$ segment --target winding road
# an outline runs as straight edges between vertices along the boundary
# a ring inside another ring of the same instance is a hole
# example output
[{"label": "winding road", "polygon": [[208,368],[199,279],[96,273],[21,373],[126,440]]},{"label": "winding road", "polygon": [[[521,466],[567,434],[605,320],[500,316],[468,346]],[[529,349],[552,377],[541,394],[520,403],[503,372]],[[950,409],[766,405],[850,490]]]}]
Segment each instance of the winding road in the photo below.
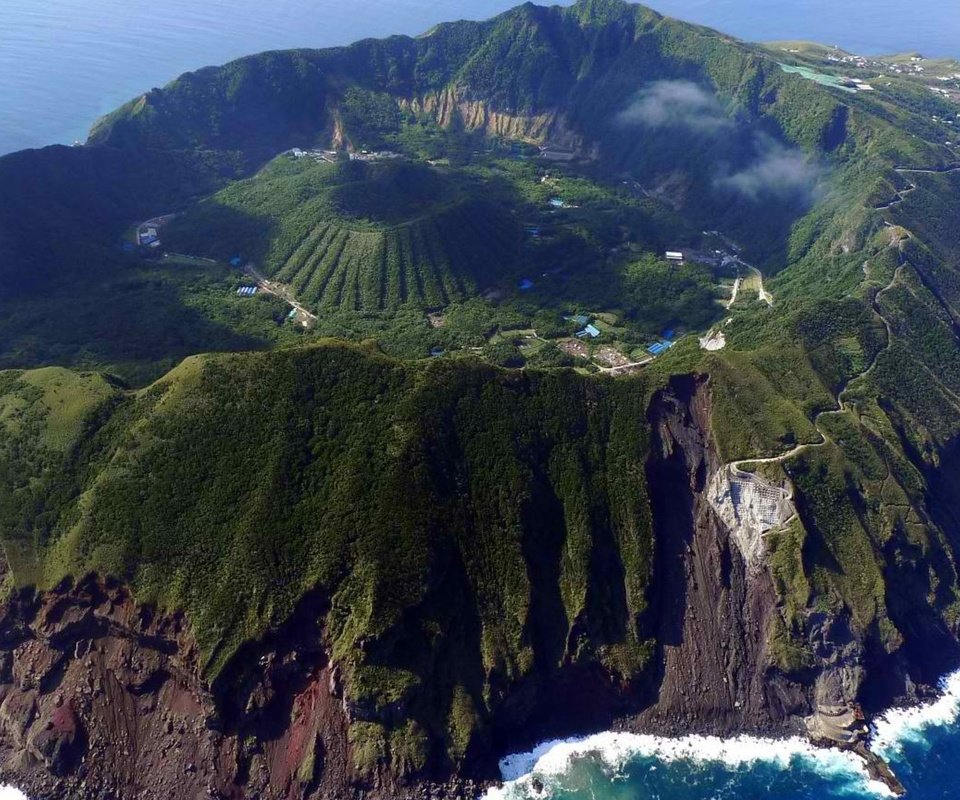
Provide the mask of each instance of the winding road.
[{"label": "winding road", "polygon": [[889,283],[874,295],[871,304],[874,312],[879,318],[887,331],[887,341],[885,346],[875,354],[870,364],[864,371],[853,376],[847,381],[837,394],[836,408],[819,412],[813,419],[813,425],[821,438],[820,442],[811,442],[799,444],[782,454],[775,456],[744,459],[732,462],[728,465],[736,472],[744,472],[742,466],[775,463],[781,463],[809,449],[822,447],[830,441],[829,437],[820,427],[820,422],[825,416],[845,413],[848,408],[844,397],[853,383],[867,377],[875,368],[881,355],[892,347],[893,339],[893,328],[880,309],[880,300],[882,295],[891,290],[899,280],[906,264],[902,262],[896,269]]},{"label": "winding road", "polygon": [[[882,296],[893,288],[901,278],[904,269],[909,263],[903,253],[903,242],[900,241],[901,262],[895,271],[889,283],[876,293],[871,302],[872,309],[886,329],[887,339],[885,347],[878,351],[867,368],[862,372],[850,378],[837,394],[836,408],[820,412],[813,418],[813,424],[822,440],[818,442],[799,444],[781,455],[746,459],[730,462],[729,466],[735,471],[741,472],[744,465],[755,465],[769,463],[781,463],[809,449],[821,447],[831,441],[820,427],[820,422],[825,416],[845,413],[848,407],[844,397],[853,383],[869,376],[877,366],[880,356],[891,348],[894,336],[892,326],[881,310],[880,303]],[[939,168],[920,168],[898,167],[894,170],[901,174],[927,174],[940,175],[960,172],[960,164]],[[909,188],[899,191],[895,200],[876,209],[879,210],[891,207],[903,202],[903,197],[918,188],[912,182]],[[761,276],[761,298],[772,304],[772,297],[762,289],[762,274]],[[758,273],[760,272],[738,259],[738,263]],[[869,275],[869,265],[865,261],[864,274]],[[960,406],[960,397],[947,390],[956,400]],[[931,375],[935,381],[937,376]]]},{"label": "winding road", "polygon": [[[917,174],[924,174],[939,175],[960,172],[960,165],[936,169],[932,168],[912,168],[900,167],[894,168],[894,171],[902,175]],[[875,207],[878,210],[883,210],[895,207],[903,202],[906,196],[917,189],[917,185],[915,183],[908,181],[909,184],[907,188],[897,191],[895,197],[890,201]]]}]

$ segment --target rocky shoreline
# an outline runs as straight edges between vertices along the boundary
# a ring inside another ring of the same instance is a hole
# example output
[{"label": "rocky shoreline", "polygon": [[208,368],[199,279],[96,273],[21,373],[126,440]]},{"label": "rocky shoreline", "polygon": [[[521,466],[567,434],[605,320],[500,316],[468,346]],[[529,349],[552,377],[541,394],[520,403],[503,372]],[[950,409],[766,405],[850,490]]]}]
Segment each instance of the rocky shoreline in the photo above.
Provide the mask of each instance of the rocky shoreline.
[{"label": "rocky shoreline", "polygon": [[[490,735],[457,766],[435,760],[413,770],[396,770],[384,759],[374,773],[357,772],[351,723],[377,711],[359,707],[345,695],[337,665],[330,662],[324,628],[329,602],[320,592],[305,596],[289,622],[244,647],[212,687],[203,678],[196,644],[183,614],[162,614],[135,601],[128,587],[93,575],[44,593],[21,589],[0,607],[0,780],[22,787],[35,800],[63,797],[168,800],[181,798],[363,800],[471,800],[499,781],[498,759],[555,738],[611,730],[668,736],[753,734],[766,737],[801,736],[858,753],[874,777],[898,793],[904,790],[885,763],[866,748],[867,721],[885,708],[926,698],[940,674],[923,653],[878,651],[854,633],[847,617],[811,611],[805,625],[806,645],[817,661],[797,673],[782,670],[770,652],[770,629],[780,617],[770,571],[750,566],[708,500],[705,488],[721,466],[711,432],[711,397],[706,376],[677,377],[653,399],[647,418],[654,436],[647,471],[656,538],[655,575],[647,611],[636,623],[656,647],[647,669],[627,683],[594,664],[565,663],[510,690],[525,698],[521,715],[504,700],[489,712]],[[936,656],[949,669],[949,651]]]},{"label": "rocky shoreline", "polygon": [[[130,798],[295,798],[387,800],[472,800],[499,783],[495,776],[451,776],[435,781],[424,775],[398,781],[386,774],[360,781],[352,774],[342,706],[328,668],[323,666],[310,686],[296,695],[288,723],[273,731],[255,728],[264,723],[249,702],[256,697],[266,708],[296,682],[284,683],[283,664],[292,662],[282,651],[259,665],[265,667],[245,702],[250,717],[230,731],[212,693],[196,676],[196,652],[183,619],[177,615],[159,616],[136,604],[124,587],[93,579],[40,596],[25,590],[5,606],[0,622],[0,781],[20,787],[33,800],[72,797],[99,800]],[[804,732],[802,717],[788,717],[775,724],[755,724],[723,714],[670,714],[654,709],[614,719],[612,730],[669,737],[694,733],[722,736],[749,734],[764,737],[795,736]],[[885,762],[860,740],[838,745],[862,757],[871,776],[901,795],[904,788]],[[317,758],[312,775],[305,775],[296,754],[312,724]],[[837,747],[838,742],[814,741],[816,745]],[[570,727],[553,731],[558,735],[571,735]]]}]

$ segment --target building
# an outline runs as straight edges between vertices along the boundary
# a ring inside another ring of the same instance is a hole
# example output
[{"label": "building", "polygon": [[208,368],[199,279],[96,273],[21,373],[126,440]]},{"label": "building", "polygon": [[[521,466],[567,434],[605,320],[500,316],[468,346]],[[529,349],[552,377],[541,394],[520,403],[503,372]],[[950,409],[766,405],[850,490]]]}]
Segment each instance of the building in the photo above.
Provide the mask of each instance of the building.
[{"label": "building", "polygon": [[598,338],[602,332],[592,324],[587,324],[584,328],[576,333],[576,337],[581,339],[588,338]]},{"label": "building", "polygon": [[647,347],[648,352],[655,356],[658,356],[673,346],[672,342],[662,340]]},{"label": "building", "polygon": [[684,261],[684,255],[682,251],[672,251],[668,250],[665,254],[666,260],[672,262],[682,264]]}]

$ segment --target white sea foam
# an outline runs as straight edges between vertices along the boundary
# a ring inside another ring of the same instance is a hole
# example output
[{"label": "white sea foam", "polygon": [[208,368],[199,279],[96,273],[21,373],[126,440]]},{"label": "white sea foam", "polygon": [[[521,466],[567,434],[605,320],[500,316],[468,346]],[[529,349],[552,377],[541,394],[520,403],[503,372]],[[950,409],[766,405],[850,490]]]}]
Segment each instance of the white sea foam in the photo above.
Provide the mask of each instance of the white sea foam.
[{"label": "white sea foam", "polygon": [[5,785],[0,785],[0,800],[29,800],[29,798],[22,792],[14,787]]},{"label": "white sea foam", "polygon": [[955,722],[960,714],[960,670],[945,677],[940,686],[942,693],[938,699],[922,705],[900,709],[893,709],[880,716],[873,725],[870,743],[871,749],[879,755],[887,757],[900,751],[905,742],[923,742],[928,728],[950,725]]},{"label": "white sea foam", "polygon": [[808,764],[818,774],[845,778],[863,790],[881,796],[892,796],[886,785],[870,779],[863,759],[850,752],[815,747],[803,738],[773,739],[745,736],[723,739],[718,737],[693,735],[680,738],[670,738],[628,733],[610,732],[582,738],[545,742],[530,752],[508,756],[499,763],[504,786],[488,791],[483,800],[513,800],[537,796],[533,789],[535,780],[544,786],[540,797],[548,798],[563,776],[578,759],[597,758],[610,773],[616,776],[630,760],[653,757],[663,763],[682,761],[701,763],[720,763],[735,769],[763,762],[785,769],[799,762]]}]

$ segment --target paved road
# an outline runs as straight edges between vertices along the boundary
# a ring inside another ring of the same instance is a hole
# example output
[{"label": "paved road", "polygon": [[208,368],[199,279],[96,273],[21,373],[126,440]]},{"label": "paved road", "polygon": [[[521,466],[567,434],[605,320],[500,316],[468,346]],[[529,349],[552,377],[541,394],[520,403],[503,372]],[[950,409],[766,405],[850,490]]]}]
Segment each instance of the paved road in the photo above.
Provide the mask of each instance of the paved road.
[{"label": "paved road", "polygon": [[738,460],[729,464],[734,471],[741,472],[743,465],[754,464],[781,463],[809,449],[821,447],[829,442],[829,438],[818,425],[824,416],[845,413],[848,407],[844,397],[852,384],[868,376],[874,369],[879,361],[880,355],[891,347],[893,342],[893,333],[891,325],[882,313],[879,302],[883,294],[892,289],[901,277],[905,264],[901,264],[895,271],[889,283],[874,296],[872,303],[874,311],[884,324],[887,332],[887,343],[874,357],[869,366],[862,372],[850,378],[837,394],[837,408],[819,412],[813,420],[813,424],[820,437],[820,441],[800,444],[786,452],[777,456]]},{"label": "paved road", "polygon": [[[903,175],[912,174],[926,174],[939,175],[960,172],[960,165],[956,166],[940,168],[909,168],[901,167],[895,168],[896,172]],[[889,202],[876,207],[879,210],[889,209],[900,204],[904,201],[906,195],[916,190],[918,186],[912,182],[908,182],[909,186],[907,188],[897,191],[895,197]]]}]

